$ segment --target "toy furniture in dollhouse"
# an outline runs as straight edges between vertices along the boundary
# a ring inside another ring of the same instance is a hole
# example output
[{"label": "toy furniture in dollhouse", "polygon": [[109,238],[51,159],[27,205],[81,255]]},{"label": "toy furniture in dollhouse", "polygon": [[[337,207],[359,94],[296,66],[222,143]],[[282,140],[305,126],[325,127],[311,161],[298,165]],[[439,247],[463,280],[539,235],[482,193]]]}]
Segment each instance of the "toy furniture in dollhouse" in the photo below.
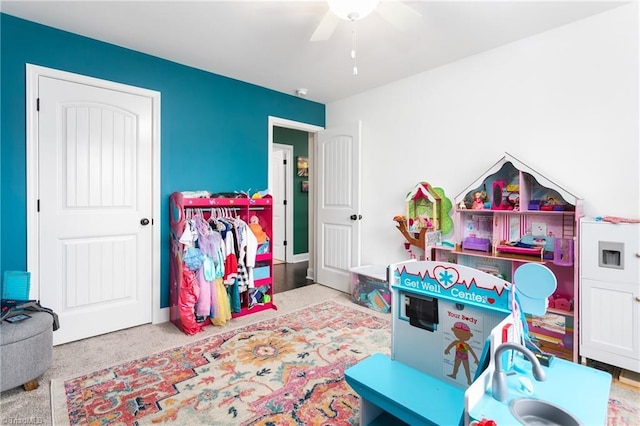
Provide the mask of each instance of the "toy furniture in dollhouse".
[{"label": "toy furniture in dollhouse", "polygon": [[[256,237],[257,244],[254,268],[246,270],[253,278],[253,288],[239,289],[239,308],[231,311],[231,318],[238,317],[268,309],[277,309],[273,299],[272,235],[272,198],[268,196],[256,199],[241,196],[234,198],[216,197],[215,195],[189,198],[179,192],[174,192],[170,197],[170,204],[169,208],[171,231],[170,279],[170,320],[182,331],[191,334],[203,325],[211,324],[208,318],[195,317],[198,324],[190,328],[185,326],[185,319],[181,313],[181,299],[181,290],[187,285],[183,273],[187,257],[186,246],[181,238],[185,230],[186,218],[199,212],[207,221],[225,216],[241,219],[247,225],[246,232],[252,232]],[[225,283],[228,294],[233,284]],[[192,312],[187,312],[190,321]]]},{"label": "toy furniture in dollhouse", "polygon": [[[558,281],[557,289],[550,297],[549,309],[543,318],[528,316],[531,335],[544,350],[574,362],[578,361],[578,318],[574,314],[578,309],[576,297],[578,293],[578,265],[574,248],[578,242],[578,222],[582,214],[582,200],[511,155],[506,154],[455,198],[453,250],[443,246],[425,246],[426,259],[458,263],[498,275],[511,282],[516,269],[525,263],[534,262],[543,264],[552,270]],[[486,196],[490,201],[481,209],[472,209],[474,195],[486,189],[491,192]],[[487,239],[492,247],[487,252],[470,243]]]},{"label": "toy furniture in dollhouse", "polygon": [[462,250],[476,250],[486,252],[491,252],[491,243],[489,239],[485,238],[471,237],[471,236],[465,238],[462,243]]}]

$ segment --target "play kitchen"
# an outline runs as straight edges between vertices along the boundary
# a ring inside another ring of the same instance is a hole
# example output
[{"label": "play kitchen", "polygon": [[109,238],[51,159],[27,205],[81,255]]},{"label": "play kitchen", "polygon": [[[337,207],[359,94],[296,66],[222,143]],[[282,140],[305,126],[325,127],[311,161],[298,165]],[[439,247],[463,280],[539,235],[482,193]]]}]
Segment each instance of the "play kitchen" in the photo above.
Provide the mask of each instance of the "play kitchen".
[{"label": "play kitchen", "polygon": [[609,373],[556,357],[540,350],[528,337],[528,327],[525,314],[543,315],[546,310],[548,297],[556,289],[555,275],[541,263],[524,264],[515,271],[512,282],[467,266],[439,261],[409,261],[389,266],[390,287],[392,292],[392,341],[391,356],[376,354],[345,370],[346,381],[361,396],[360,425],[400,424],[423,425],[515,425],[519,424],[572,425],[606,424],[608,396],[612,378]]}]

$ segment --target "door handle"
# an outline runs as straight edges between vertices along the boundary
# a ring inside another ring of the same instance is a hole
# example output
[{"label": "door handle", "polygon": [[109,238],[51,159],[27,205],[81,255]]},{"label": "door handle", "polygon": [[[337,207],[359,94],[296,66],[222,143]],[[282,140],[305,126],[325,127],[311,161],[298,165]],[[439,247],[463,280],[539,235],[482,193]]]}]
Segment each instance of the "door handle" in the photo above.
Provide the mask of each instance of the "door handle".
[{"label": "door handle", "polygon": [[362,215],[356,215],[354,214],[350,216],[350,219],[355,221],[356,220],[360,220],[362,219]]},{"label": "door handle", "polygon": [[150,222],[148,218],[143,218],[140,220],[140,224],[144,226],[148,225]]}]

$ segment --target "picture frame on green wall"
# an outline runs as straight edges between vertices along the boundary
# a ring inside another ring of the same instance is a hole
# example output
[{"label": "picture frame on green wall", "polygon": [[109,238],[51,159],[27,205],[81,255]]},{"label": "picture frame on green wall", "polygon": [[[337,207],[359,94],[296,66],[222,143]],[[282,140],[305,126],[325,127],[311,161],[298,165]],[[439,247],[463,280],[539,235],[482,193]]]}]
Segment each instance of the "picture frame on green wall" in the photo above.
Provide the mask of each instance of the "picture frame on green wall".
[{"label": "picture frame on green wall", "polygon": [[308,157],[298,156],[297,159],[297,176],[302,177],[308,177],[309,175],[309,166]]},{"label": "picture frame on green wall", "polygon": [[306,193],[310,192],[309,191],[309,182],[307,181],[302,181],[301,184],[301,192]]}]

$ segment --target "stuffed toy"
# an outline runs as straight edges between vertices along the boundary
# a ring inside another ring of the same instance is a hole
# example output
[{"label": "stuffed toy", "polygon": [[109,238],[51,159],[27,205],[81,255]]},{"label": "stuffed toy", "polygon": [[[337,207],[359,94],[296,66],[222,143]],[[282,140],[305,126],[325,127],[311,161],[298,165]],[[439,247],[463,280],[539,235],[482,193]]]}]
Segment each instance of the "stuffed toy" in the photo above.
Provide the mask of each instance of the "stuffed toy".
[{"label": "stuffed toy", "polygon": [[257,240],[258,244],[260,244],[264,243],[267,239],[267,235],[264,231],[262,227],[259,223],[259,220],[257,216],[254,215],[250,217],[250,221],[249,226],[252,231],[254,234]]}]

